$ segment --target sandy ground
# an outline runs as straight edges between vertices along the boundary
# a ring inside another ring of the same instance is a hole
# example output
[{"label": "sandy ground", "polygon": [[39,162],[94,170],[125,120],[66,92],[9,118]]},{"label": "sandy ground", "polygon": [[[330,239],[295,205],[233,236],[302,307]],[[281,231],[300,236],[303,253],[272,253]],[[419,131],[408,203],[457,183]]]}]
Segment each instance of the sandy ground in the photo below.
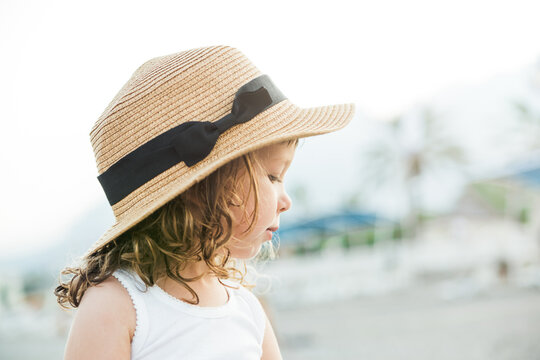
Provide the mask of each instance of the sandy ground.
[{"label": "sandy ground", "polygon": [[[451,300],[443,300],[436,286],[417,286],[382,295],[293,307],[285,309],[270,305],[270,314],[285,360],[313,359],[352,359],[389,360],[393,359],[438,360],[454,359],[467,360],[519,360],[540,359],[540,288],[525,289],[514,286],[500,286]],[[0,360],[52,359],[62,359],[65,338],[44,333],[42,338],[35,336],[24,336],[8,339],[0,339]]]},{"label": "sandy ground", "polygon": [[450,300],[441,300],[433,289],[427,286],[404,290],[389,295],[330,303],[273,312],[273,320],[284,359],[364,359],[377,360],[381,359],[420,360],[426,359],[499,360],[517,360],[540,359],[540,290],[500,286],[472,297]]}]

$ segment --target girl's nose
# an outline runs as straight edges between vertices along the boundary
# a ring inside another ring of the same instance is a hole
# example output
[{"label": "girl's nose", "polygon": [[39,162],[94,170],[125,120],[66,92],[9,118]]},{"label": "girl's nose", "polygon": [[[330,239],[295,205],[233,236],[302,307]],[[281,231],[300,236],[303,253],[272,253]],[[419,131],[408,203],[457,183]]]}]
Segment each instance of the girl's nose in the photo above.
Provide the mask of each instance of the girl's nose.
[{"label": "girl's nose", "polygon": [[279,213],[289,210],[292,205],[292,201],[291,199],[285,190],[284,189],[280,197],[279,206]]}]

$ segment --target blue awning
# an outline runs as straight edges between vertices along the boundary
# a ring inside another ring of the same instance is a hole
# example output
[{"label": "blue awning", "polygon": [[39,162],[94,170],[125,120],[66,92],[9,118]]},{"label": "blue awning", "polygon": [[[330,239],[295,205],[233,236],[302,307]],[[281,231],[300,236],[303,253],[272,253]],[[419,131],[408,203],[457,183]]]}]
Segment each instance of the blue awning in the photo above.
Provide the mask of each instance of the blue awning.
[{"label": "blue awning", "polygon": [[368,227],[373,227],[375,223],[381,221],[375,214],[347,211],[345,212],[322,216],[316,218],[288,223],[283,224],[279,229],[277,233],[282,242],[292,242],[300,238],[306,238],[314,236],[338,234],[350,230]]},{"label": "blue awning", "polygon": [[518,172],[514,175],[529,185],[534,186],[539,186],[540,188],[540,168],[534,168],[530,169],[519,172]]}]

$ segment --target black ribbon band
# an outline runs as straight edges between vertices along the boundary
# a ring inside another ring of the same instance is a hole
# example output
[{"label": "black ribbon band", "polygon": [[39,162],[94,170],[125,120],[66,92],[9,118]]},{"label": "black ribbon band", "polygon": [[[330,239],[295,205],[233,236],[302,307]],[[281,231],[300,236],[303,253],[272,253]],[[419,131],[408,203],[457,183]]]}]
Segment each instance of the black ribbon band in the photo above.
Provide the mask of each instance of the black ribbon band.
[{"label": "black ribbon band", "polygon": [[232,127],[250,120],[263,111],[287,98],[275,86],[267,75],[262,75],[242,86],[236,93],[231,112],[222,118],[214,122],[204,121],[191,121],[184,123],[161,134],[139,147],[119,160],[98,177],[111,206],[117,203],[138,188],[156,176],[177,164],[183,161],[187,166],[193,166],[209,155],[216,143],[219,136]]}]

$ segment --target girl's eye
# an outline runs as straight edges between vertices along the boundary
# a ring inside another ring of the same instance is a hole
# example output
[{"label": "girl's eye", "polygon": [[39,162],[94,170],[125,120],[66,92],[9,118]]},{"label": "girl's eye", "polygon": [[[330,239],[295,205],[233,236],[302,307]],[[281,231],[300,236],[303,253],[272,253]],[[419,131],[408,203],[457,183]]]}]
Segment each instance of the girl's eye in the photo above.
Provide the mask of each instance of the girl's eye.
[{"label": "girl's eye", "polygon": [[271,175],[269,175],[269,178],[271,182],[275,182],[276,181],[281,182],[281,180],[275,176]]}]

